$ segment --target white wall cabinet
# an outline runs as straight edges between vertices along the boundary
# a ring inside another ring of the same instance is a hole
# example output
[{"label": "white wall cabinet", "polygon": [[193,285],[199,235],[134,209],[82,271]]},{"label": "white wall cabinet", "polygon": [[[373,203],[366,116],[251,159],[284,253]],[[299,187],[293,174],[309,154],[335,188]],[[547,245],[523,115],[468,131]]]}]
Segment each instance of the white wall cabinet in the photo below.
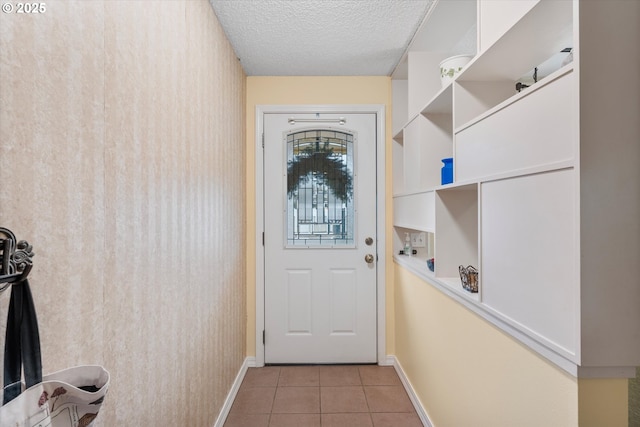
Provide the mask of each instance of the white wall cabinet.
[{"label": "white wall cabinet", "polygon": [[[640,53],[635,44],[640,38],[640,3],[624,1],[599,2],[546,0],[514,2],[500,0],[438,1],[393,76],[394,122],[393,154],[395,261],[575,376],[614,377],[634,376],[634,367],[640,365],[640,276],[635,270],[640,254],[640,126],[640,84],[637,75]],[[442,88],[437,67],[441,59],[462,53],[472,53],[476,55],[451,84]],[[406,233],[428,232],[429,243],[414,256],[398,256]],[[480,292],[472,294],[462,289],[458,265],[478,267],[480,280]],[[440,185],[441,158],[454,157],[454,184]],[[435,272],[427,270],[426,259],[435,257]],[[443,28],[448,28],[446,40],[432,36]],[[529,87],[516,92],[516,82],[528,81]],[[474,36],[473,52],[468,51],[470,34]],[[537,70],[538,82],[528,79]],[[566,48],[574,49],[570,58]]]}]

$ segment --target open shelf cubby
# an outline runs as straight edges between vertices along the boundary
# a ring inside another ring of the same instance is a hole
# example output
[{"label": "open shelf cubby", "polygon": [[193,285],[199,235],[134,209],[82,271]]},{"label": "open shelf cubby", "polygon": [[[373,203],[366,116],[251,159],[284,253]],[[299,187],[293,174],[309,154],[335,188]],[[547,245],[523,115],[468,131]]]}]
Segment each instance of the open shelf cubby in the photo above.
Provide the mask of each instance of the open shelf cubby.
[{"label": "open shelf cubby", "polygon": [[435,256],[436,260],[435,271],[436,277],[446,282],[459,283],[459,265],[479,267],[478,206],[478,184],[470,184],[461,186],[454,186],[450,188],[441,188],[437,190],[435,200],[436,224]]}]

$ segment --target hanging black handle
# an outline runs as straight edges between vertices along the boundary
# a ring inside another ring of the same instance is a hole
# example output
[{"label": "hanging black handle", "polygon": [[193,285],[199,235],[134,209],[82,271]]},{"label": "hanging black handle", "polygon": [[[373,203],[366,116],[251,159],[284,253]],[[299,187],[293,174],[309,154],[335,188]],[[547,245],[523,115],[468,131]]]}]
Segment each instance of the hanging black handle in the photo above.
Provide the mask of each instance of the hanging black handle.
[{"label": "hanging black handle", "polygon": [[21,393],[21,374],[24,367],[25,386],[28,388],[42,381],[42,368],[39,333],[36,312],[28,281],[26,279],[19,283],[13,284],[9,307],[5,340],[4,363],[4,393],[3,404],[8,403]]}]

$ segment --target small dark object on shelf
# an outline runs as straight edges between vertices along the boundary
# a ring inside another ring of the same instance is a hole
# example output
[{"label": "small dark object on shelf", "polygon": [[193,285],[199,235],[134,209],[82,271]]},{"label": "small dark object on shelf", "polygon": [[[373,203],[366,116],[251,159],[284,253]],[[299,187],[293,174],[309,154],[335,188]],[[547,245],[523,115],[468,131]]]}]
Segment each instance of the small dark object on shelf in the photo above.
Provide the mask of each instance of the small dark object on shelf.
[{"label": "small dark object on shelf", "polygon": [[[520,82],[517,82],[515,86],[517,92],[521,92],[524,89],[529,87],[531,86]],[[535,66],[534,70],[532,78],[533,78],[533,82],[536,83],[538,82],[538,68],[536,67]]]},{"label": "small dark object on shelf", "polygon": [[478,293],[478,270],[474,267],[470,265],[467,268],[460,264],[459,271],[463,288],[468,291],[472,293]]},{"label": "small dark object on shelf", "polygon": [[427,265],[430,271],[434,272],[434,258],[431,258],[427,259]]},{"label": "small dark object on shelf", "polygon": [[[399,255],[405,255],[405,251],[401,249],[400,251],[399,249]],[[413,249],[412,250],[412,255],[417,255],[417,250]]]}]

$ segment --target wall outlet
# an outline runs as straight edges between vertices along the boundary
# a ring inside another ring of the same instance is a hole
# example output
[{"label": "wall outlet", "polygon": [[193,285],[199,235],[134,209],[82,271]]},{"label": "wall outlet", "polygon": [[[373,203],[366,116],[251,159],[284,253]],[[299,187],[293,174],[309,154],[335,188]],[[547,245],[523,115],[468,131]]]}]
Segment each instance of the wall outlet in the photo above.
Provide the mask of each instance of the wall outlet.
[{"label": "wall outlet", "polygon": [[422,232],[417,232],[419,233],[411,233],[411,244],[413,248],[421,248],[426,247],[426,233]]}]

